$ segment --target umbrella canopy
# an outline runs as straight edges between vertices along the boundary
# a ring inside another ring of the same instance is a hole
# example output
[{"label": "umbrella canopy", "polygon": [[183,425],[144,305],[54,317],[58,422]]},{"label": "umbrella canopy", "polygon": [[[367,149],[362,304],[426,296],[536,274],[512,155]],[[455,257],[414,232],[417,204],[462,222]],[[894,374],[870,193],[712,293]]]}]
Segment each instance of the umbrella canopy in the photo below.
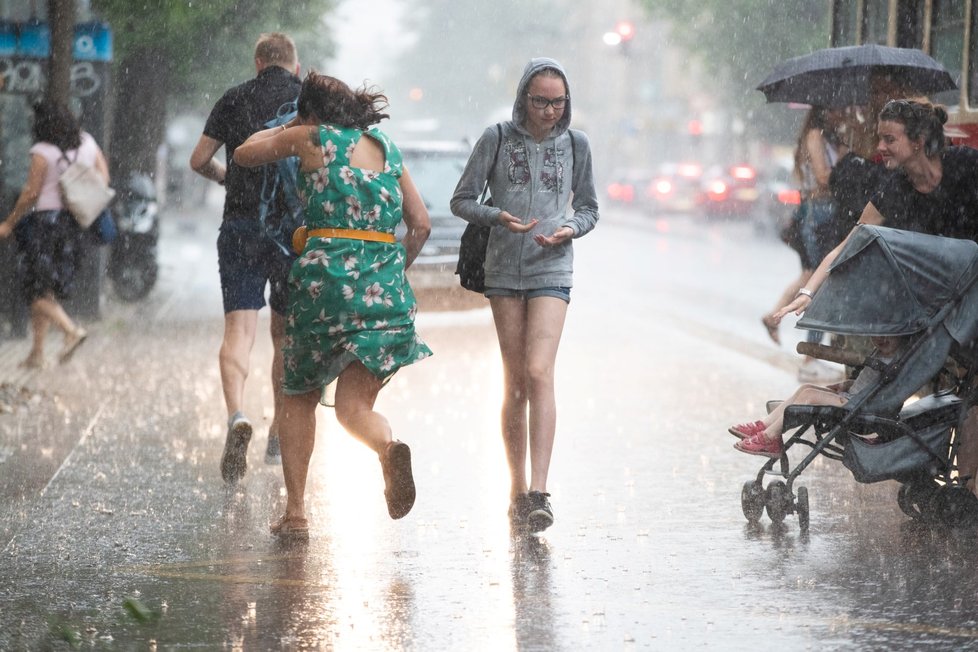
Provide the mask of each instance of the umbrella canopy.
[{"label": "umbrella canopy", "polygon": [[861,225],[850,236],[848,242],[834,262],[831,271],[797,325],[805,329],[864,335],[907,335],[943,323],[952,338],[961,344],[967,344],[978,335],[978,247],[974,241],[934,236],[877,226]]},{"label": "umbrella canopy", "polygon": [[790,59],[780,64],[757,88],[765,94],[768,102],[792,102],[829,107],[868,104],[873,75],[887,75],[902,87],[922,95],[956,89],[957,85],[947,70],[938,62],[920,50],[873,45],[860,45],[825,49]]}]

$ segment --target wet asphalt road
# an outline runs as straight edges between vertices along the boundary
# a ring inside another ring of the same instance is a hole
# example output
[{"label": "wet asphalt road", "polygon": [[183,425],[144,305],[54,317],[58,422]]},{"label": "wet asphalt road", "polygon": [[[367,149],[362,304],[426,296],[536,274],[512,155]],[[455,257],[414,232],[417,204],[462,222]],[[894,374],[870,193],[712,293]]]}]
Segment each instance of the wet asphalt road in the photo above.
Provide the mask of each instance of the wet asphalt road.
[{"label": "wet asphalt road", "polygon": [[[796,356],[771,344],[758,321],[798,265],[785,247],[738,224],[703,224],[686,217],[656,220],[608,211],[604,224],[577,245],[577,280],[558,362],[558,436],[550,478],[557,523],[540,538],[511,533],[506,517],[508,482],[497,427],[501,374],[489,312],[477,297],[465,297],[464,310],[444,311],[445,296],[424,293],[419,328],[436,357],[398,373],[377,405],[391,420],[396,436],[412,445],[419,499],[411,515],[395,523],[386,516],[379,465],[373,455],[343,432],[323,407],[310,481],[311,541],[305,548],[282,548],[266,531],[284,503],[280,469],[262,462],[271,396],[265,315],[246,405],[256,426],[246,479],[230,491],[218,473],[225,419],[216,360],[222,330],[211,219],[170,217],[165,229],[163,280],[148,302],[132,306],[109,302],[89,341],[71,364],[25,378],[29,394],[14,412],[0,415],[0,649],[155,649],[518,650],[823,649],[861,650],[978,649],[976,532],[920,529],[895,506],[896,484],[857,485],[841,465],[819,460],[800,480],[811,492],[811,531],[803,537],[793,516],[782,526],[748,526],[740,509],[740,486],[757,472],[761,460],[734,452],[726,426],[758,415],[766,399],[784,396],[795,387]],[[15,343],[1,346],[0,361],[19,352]]]}]

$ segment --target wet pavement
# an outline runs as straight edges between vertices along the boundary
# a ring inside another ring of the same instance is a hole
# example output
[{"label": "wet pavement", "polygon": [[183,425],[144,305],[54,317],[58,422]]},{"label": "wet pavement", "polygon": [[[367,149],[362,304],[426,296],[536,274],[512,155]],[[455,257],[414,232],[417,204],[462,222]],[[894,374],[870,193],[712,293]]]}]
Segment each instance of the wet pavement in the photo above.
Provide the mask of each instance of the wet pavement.
[{"label": "wet pavement", "polygon": [[161,284],[144,304],[127,305],[108,299],[102,319],[71,364],[15,377],[23,340],[0,344],[2,378],[27,392],[0,420],[0,649],[48,649],[625,650],[687,647],[725,649],[978,649],[976,532],[917,528],[895,506],[896,483],[858,486],[840,465],[820,459],[800,479],[811,490],[811,530],[803,536],[792,516],[782,525],[747,525],[740,508],[740,486],[757,472],[762,460],[734,452],[726,426],[758,414],[766,401],[793,390],[798,357],[772,344],[758,322],[797,266],[784,245],[757,237],[742,224],[702,224],[687,217],[656,220],[613,214],[577,247],[577,280],[558,362],[558,432],[550,485],[557,523],[540,537],[511,531],[506,517],[508,482],[497,425],[501,374],[490,315],[479,297],[465,297],[464,310],[444,310],[453,299],[424,294],[418,328],[437,355],[397,374],[377,405],[412,449],[419,496],[412,514],[395,523],[386,515],[377,458],[339,429],[329,409],[321,408],[309,487],[311,538],[307,547],[281,547],[266,531],[285,504],[280,469],[263,461],[271,395],[266,314],[262,317],[246,405],[256,427],[244,482],[228,490],[218,474],[225,420],[216,360],[222,330],[211,217],[185,216],[166,222]]}]

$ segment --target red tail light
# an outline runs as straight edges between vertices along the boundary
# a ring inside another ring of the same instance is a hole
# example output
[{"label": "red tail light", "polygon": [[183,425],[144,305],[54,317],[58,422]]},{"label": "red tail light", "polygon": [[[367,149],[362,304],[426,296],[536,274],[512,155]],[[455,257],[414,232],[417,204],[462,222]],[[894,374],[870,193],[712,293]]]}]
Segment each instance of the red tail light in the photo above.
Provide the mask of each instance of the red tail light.
[{"label": "red tail light", "polygon": [[710,182],[707,188],[707,195],[710,200],[715,201],[722,201],[726,199],[729,190],[727,184],[721,180],[715,180]]},{"label": "red tail light", "polygon": [[732,177],[739,180],[753,180],[756,176],[756,172],[751,166],[743,165],[733,166],[730,172]]},{"label": "red tail light", "polygon": [[673,183],[668,179],[657,179],[654,183],[654,190],[657,195],[667,195],[671,193],[673,189]]},{"label": "red tail light", "polygon": [[779,191],[777,194],[777,198],[780,203],[788,205],[800,205],[801,201],[800,191],[795,189],[785,189]]}]

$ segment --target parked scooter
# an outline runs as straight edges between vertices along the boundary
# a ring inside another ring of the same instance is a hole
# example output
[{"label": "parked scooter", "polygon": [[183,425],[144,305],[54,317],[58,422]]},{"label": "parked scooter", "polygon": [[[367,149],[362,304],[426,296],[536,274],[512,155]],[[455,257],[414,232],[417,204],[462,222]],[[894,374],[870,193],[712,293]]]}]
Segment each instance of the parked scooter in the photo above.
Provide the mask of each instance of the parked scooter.
[{"label": "parked scooter", "polygon": [[158,275],[157,249],[159,234],[159,209],[154,181],[146,174],[133,174],[115,202],[114,211],[118,235],[111,245],[108,267],[108,275],[112,281],[115,292],[122,300],[130,302],[137,301],[145,297],[155,285]]}]

